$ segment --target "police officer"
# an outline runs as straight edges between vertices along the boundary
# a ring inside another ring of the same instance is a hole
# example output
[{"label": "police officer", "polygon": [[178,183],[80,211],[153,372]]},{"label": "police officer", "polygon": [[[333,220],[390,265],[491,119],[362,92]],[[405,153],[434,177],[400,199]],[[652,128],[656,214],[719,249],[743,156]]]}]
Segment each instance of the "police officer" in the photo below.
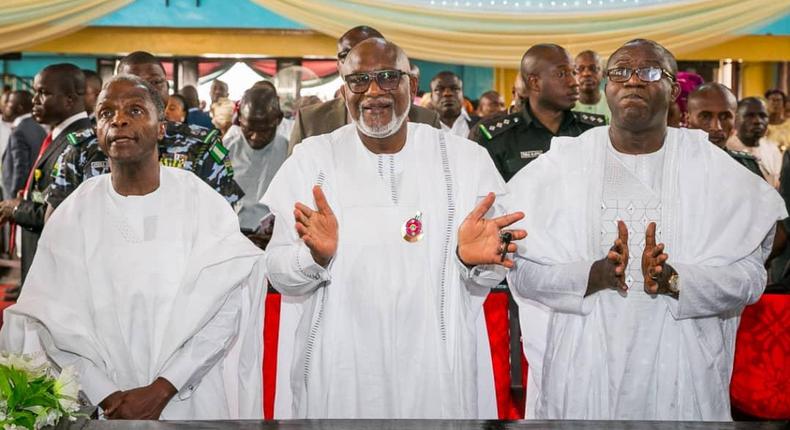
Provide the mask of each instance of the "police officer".
[{"label": "police officer", "polygon": [[[193,172],[223,196],[232,205],[238,203],[244,194],[240,187],[233,179],[233,171],[227,149],[223,145],[218,130],[192,125],[167,121],[164,139],[159,142],[160,164],[167,166],[181,168]],[[106,156],[99,150],[97,141],[93,140],[80,144],[72,145],[63,153],[56,169],[52,172],[54,180],[46,195],[46,202],[55,209],[82,181],[96,175],[109,172],[109,166]],[[123,58],[119,63],[118,74],[128,74],[140,77],[157,89],[164,100],[168,98],[169,86],[163,66],[154,56],[147,52],[137,51]]]},{"label": "police officer", "polygon": [[590,128],[605,124],[605,117],[601,115],[573,112],[571,110],[579,98],[579,86],[575,77],[574,64],[568,52],[560,46],[553,44],[539,44],[531,47],[524,55],[521,62],[521,74],[527,95],[520,112],[499,116],[481,121],[470,133],[470,138],[487,148],[498,170],[506,181],[527,164],[549,149],[551,139],[556,136],[577,136]]},{"label": "police officer", "polygon": [[[44,193],[51,183],[50,172],[59,156],[69,143],[78,143],[96,139],[84,106],[85,78],[83,72],[73,64],[62,63],[49,66],[45,68],[35,76],[33,86],[34,91],[32,115],[37,122],[50,126],[51,131],[44,140],[37,154],[21,196],[0,202],[0,222],[11,221],[22,227],[22,243],[21,280],[24,281],[33,259],[44,223],[45,206],[44,201]],[[6,299],[14,299],[19,290],[6,291]]]}]

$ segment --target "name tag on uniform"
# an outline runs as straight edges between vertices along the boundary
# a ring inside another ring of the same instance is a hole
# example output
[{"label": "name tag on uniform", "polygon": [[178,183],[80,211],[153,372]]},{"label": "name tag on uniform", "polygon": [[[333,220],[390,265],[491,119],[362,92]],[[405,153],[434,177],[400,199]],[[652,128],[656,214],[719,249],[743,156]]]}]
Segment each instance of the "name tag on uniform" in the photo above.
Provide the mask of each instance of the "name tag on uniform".
[{"label": "name tag on uniform", "polygon": [[95,172],[99,171],[104,172],[104,171],[109,169],[109,161],[104,160],[106,161],[97,161],[91,162],[91,169]]},{"label": "name tag on uniform", "polygon": [[535,158],[542,154],[544,152],[540,150],[533,150],[531,151],[521,151],[520,154],[521,159],[530,159]]}]

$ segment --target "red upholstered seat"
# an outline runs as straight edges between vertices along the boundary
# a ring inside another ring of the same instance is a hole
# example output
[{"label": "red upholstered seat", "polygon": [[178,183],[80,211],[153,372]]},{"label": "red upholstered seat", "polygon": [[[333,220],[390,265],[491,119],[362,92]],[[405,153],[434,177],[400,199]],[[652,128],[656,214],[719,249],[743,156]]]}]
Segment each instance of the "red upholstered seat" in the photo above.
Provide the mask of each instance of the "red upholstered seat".
[{"label": "red upholstered seat", "polygon": [[746,308],[743,314],[736,343],[735,361],[731,386],[731,400],[734,408],[753,417],[772,419],[790,419],[790,294],[764,294],[759,302]]}]

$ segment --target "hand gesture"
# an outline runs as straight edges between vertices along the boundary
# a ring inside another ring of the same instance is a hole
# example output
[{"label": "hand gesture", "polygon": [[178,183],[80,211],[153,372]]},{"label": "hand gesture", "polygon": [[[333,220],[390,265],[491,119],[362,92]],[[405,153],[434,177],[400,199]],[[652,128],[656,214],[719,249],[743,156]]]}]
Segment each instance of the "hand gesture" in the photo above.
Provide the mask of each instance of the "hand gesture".
[{"label": "hand gesture", "polygon": [[20,203],[20,199],[12,199],[0,201],[0,225],[1,225],[7,222],[13,222],[14,220],[13,216],[14,210]]},{"label": "hand gesture", "polygon": [[473,266],[485,264],[499,264],[509,268],[513,268],[513,260],[505,257],[506,253],[516,251],[518,245],[508,242],[512,240],[519,240],[525,238],[528,233],[524,230],[507,230],[511,238],[503,241],[501,234],[502,229],[524,218],[523,212],[517,212],[490,219],[483,218],[495,201],[495,193],[489,193],[473,210],[465,219],[459,228],[458,237],[458,254],[461,262],[468,266]]},{"label": "hand gesture", "polygon": [[665,264],[668,258],[668,254],[664,253],[664,243],[656,244],[655,236],[656,230],[656,224],[651,221],[646,230],[646,234],[645,247],[643,252],[641,265],[644,279],[645,291],[650,294],[657,294],[659,291],[659,286],[657,280],[664,272],[665,268]]},{"label": "hand gesture", "polygon": [[618,236],[605,258],[595,262],[591,268],[586,296],[605,289],[613,288],[624,292],[629,288],[625,282],[625,275],[629,259],[628,238],[628,231],[624,222],[620,220],[618,223]]},{"label": "hand gesture", "polygon": [[295,205],[294,214],[296,223],[295,227],[299,236],[309,248],[314,261],[325,268],[334,256],[337,250],[338,238],[338,225],[335,216],[326,199],[320,186],[315,185],[312,190],[317,210],[313,210],[298,201]]}]

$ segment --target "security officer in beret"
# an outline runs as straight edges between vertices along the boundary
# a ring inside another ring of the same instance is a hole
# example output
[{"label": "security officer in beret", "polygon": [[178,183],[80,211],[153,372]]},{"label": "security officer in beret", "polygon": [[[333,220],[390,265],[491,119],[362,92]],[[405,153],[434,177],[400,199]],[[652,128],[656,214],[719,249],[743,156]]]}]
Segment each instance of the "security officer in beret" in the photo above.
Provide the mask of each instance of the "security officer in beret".
[{"label": "security officer in beret", "polygon": [[550,149],[551,138],[558,136],[569,136],[574,137],[595,126],[606,125],[605,116],[571,111],[579,97],[579,86],[576,79],[573,60],[568,52],[560,46],[553,44],[539,44],[531,47],[524,55],[521,62],[521,74],[528,97],[520,111],[483,120],[471,131],[469,138],[486,147],[503,178],[507,181],[526,165]]}]

